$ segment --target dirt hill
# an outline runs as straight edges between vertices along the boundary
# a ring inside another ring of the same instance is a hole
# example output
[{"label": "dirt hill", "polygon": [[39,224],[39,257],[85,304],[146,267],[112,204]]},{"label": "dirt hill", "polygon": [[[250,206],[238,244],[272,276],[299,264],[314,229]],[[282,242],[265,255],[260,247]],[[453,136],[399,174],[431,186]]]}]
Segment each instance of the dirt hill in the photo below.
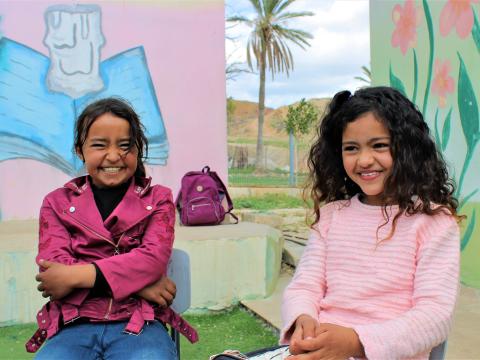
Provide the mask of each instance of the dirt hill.
[{"label": "dirt hill", "polygon": [[[228,124],[228,133],[229,137],[240,138],[249,138],[256,139],[257,133],[258,109],[258,103],[254,102],[238,100],[233,100],[234,104],[234,109],[232,117],[232,121]],[[287,134],[282,129],[282,123],[288,112],[288,106],[283,106],[276,109],[266,108],[265,111],[264,137],[274,139],[282,139],[287,138]],[[313,99],[307,100],[317,108],[319,115],[323,114],[325,108],[330,100],[326,98],[321,99]]]}]

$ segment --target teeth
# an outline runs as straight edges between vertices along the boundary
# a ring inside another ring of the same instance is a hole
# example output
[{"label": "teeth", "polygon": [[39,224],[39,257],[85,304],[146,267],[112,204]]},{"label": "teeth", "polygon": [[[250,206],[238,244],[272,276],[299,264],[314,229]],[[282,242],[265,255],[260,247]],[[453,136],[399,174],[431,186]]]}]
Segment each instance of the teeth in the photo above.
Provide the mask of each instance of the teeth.
[{"label": "teeth", "polygon": [[102,168],[102,170],[108,173],[115,173],[120,171],[122,169],[119,167],[106,167]]},{"label": "teeth", "polygon": [[374,177],[378,175],[379,173],[379,171],[373,171],[371,172],[360,172],[359,174],[360,176],[365,178]]}]

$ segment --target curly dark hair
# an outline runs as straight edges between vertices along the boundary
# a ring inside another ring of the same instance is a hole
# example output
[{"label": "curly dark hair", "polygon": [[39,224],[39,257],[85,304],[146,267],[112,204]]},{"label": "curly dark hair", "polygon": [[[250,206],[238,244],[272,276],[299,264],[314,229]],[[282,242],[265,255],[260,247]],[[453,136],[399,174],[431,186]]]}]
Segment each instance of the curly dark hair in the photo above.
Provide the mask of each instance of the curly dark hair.
[{"label": "curly dark hair", "polygon": [[130,126],[130,140],[129,149],[136,147],[138,151],[137,162],[137,167],[134,176],[141,177],[146,177],[145,167],[142,160],[148,156],[148,141],[144,133],[144,128],[140,121],[139,117],[134,110],[132,106],[129,105],[127,101],[120,98],[110,97],[93,102],[84,109],[78,118],[75,124],[74,145],[74,149],[77,153],[81,153],[81,150],[86,140],[89,129],[95,120],[103,114],[110,113],[120,118],[127,120]]},{"label": "curly dark hair", "polygon": [[381,121],[389,131],[391,139],[390,143],[393,162],[392,173],[385,179],[383,198],[383,213],[387,224],[390,219],[385,207],[395,204],[399,206],[399,211],[393,219],[392,235],[399,216],[403,213],[410,215],[417,213],[432,215],[445,210],[459,220],[457,213],[458,202],[454,195],[454,184],[449,178],[445,162],[430,135],[429,128],[420,112],[413,103],[398,91],[389,87],[370,87],[358,90],[353,95],[348,91],[340,91],[333,97],[318,129],[317,137],[309,153],[308,162],[310,173],[307,187],[314,202],[315,224],[320,219],[320,204],[339,200],[348,200],[362,192],[358,185],[348,178],[343,165],[341,148],[343,132],[348,123],[355,121],[359,117],[370,112]]}]

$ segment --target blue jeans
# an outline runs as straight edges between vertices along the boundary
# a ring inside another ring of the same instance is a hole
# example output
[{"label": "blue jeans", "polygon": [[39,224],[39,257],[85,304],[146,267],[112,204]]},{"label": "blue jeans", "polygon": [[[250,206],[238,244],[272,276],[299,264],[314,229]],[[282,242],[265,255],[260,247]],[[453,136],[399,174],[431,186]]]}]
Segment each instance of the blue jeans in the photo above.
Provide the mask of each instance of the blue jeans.
[{"label": "blue jeans", "polygon": [[42,346],[34,358],[37,360],[51,360],[55,359],[84,360],[123,360],[144,359],[173,360],[177,359],[175,346],[166,329],[160,322],[154,321],[144,325],[143,330],[139,335],[133,335],[123,332],[126,322],[95,323],[82,323],[70,325],[62,329]]}]

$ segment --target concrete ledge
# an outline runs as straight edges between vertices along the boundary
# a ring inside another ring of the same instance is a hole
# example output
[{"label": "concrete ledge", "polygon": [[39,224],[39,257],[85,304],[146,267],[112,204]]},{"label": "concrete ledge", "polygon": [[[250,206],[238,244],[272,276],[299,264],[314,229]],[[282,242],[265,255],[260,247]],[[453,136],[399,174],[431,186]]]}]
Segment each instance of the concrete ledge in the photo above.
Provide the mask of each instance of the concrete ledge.
[{"label": "concrete ledge", "polygon": [[[176,238],[174,247],[185,250],[189,254],[191,263],[192,297],[191,310],[216,310],[225,308],[242,300],[263,298],[271,294],[275,288],[280,271],[283,240],[279,231],[265,225],[244,222],[236,225],[227,225],[200,227],[176,227]],[[37,267],[34,260],[37,253],[38,220],[0,222],[0,292],[2,299],[0,306],[0,326],[31,322],[35,320],[36,311],[46,302],[36,289],[37,284],[34,278],[37,272]]]},{"label": "concrete ledge", "polygon": [[235,225],[226,225],[202,227],[187,227],[181,226],[176,229],[175,247],[186,251],[190,256],[192,275],[192,310],[217,310],[225,308],[245,299],[255,299],[267,297],[272,293],[276,286],[280,272],[283,242],[280,232],[266,225],[245,222]]}]

